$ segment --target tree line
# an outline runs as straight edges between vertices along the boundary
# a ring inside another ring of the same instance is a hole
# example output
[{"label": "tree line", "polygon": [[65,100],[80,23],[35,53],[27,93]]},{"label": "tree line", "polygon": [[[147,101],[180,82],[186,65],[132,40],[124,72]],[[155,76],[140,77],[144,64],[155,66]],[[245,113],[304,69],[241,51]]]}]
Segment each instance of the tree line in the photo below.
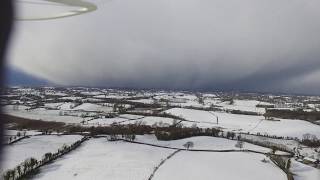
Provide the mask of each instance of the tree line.
[{"label": "tree line", "polygon": [[44,154],[41,160],[37,160],[37,159],[32,157],[27,159],[23,162],[12,169],[10,169],[4,172],[2,176],[4,180],[20,180],[25,178],[35,173],[37,169],[46,164],[69,152],[75,149],[79,146],[82,145],[80,144],[89,138],[87,137],[83,137],[82,139],[77,141],[69,146],[65,145],[58,149],[58,151],[54,153],[49,152]]}]

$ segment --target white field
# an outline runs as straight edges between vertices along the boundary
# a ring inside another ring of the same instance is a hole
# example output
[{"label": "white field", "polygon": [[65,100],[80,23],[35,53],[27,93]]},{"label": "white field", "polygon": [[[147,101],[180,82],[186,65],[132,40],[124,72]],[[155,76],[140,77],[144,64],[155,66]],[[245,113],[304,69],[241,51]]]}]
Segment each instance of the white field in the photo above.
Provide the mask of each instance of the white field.
[{"label": "white field", "polygon": [[65,102],[61,103],[47,103],[43,105],[47,108],[50,108],[64,110],[72,110],[72,109],[75,105],[75,103],[69,102]]},{"label": "white field", "polygon": [[[63,96],[67,96],[68,94],[60,92],[47,92],[44,94],[48,95],[61,96],[62,97]],[[31,92],[33,91],[35,90],[31,90]]]},{"label": "white field", "polygon": [[86,95],[92,96],[96,95],[100,95],[103,93],[99,91],[81,91],[81,94]]},{"label": "white field", "polygon": [[58,106],[58,109],[63,110],[70,110],[74,108],[75,107],[75,103],[67,102],[64,103],[60,106]]},{"label": "white field", "polygon": [[81,100],[84,102],[100,102],[104,100],[93,98],[86,98]]},{"label": "white field", "polygon": [[195,179],[208,180],[216,179],[223,180],[286,180],[286,174],[280,169],[270,162],[266,163],[261,162],[262,159],[266,158],[266,156],[260,154],[244,153],[239,153],[235,152],[229,153],[222,153],[200,152],[187,152],[183,151],[178,153],[170,159],[162,166],[158,170],[155,175],[153,179],[156,180],[197,180]]},{"label": "white field", "polygon": [[66,100],[73,100],[71,101],[80,100],[84,98],[82,97],[69,96],[67,97],[63,97],[59,99]]},{"label": "white field", "polygon": [[45,102],[44,107],[49,108],[57,108],[63,104],[65,103],[57,102],[59,103],[46,103]]},{"label": "white field", "polygon": [[97,104],[89,103],[84,103],[72,109],[76,110],[89,111],[99,111],[108,112],[112,112],[113,108],[112,107],[102,106]]},{"label": "white field", "polygon": [[153,116],[147,116],[143,118],[138,120],[134,120],[126,121],[120,124],[132,124],[140,122],[145,125],[147,125],[151,126],[156,124],[157,126],[162,127],[167,127],[171,125],[172,125],[174,120],[170,118],[159,117]]},{"label": "white field", "polygon": [[[23,135],[24,131],[25,130],[20,131],[16,130],[5,130],[4,133],[5,136],[16,136],[19,131],[21,133],[21,137]],[[29,136],[42,134],[43,133],[38,131],[32,130],[26,130],[25,133],[26,131],[26,136]]]},{"label": "white field", "polygon": [[319,180],[320,178],[320,170],[304,164],[296,161],[293,158],[292,160],[291,167],[291,171],[295,174],[294,177],[295,180]]},{"label": "white field", "polygon": [[109,126],[114,123],[118,123],[117,124],[125,122],[130,120],[144,118],[143,116],[127,114],[122,114],[117,117],[111,118],[100,118],[88,121],[87,122],[84,126]]},{"label": "white field", "polygon": [[51,164],[48,165],[41,168],[40,174],[35,176],[34,179],[41,180],[73,179],[78,180],[87,180],[91,179],[98,180],[103,180],[107,179],[116,180],[126,180],[130,179],[137,180],[146,180],[152,172],[155,166],[159,164],[163,158],[164,159],[174,151],[172,150],[141,145],[122,142],[109,142],[104,138],[100,138],[96,139],[92,139],[86,142],[76,150]]},{"label": "white field", "polygon": [[56,135],[46,135],[44,136],[31,136],[30,138],[24,139],[18,142],[11,145],[4,146],[3,153],[4,154],[1,168],[0,173],[1,173],[7,169],[9,169],[13,168],[21,163],[28,158],[34,157],[35,158],[39,160],[40,160],[45,153],[52,152],[57,152],[59,148],[61,148],[64,144],[69,145],[82,138],[82,136],[76,135],[54,136]]},{"label": "white field", "polygon": [[[284,136],[296,137],[301,138],[303,134],[308,133],[316,135],[319,139],[320,135],[320,126],[301,120],[291,120],[281,119],[278,121],[272,121],[264,120],[264,116],[253,116],[245,115],[233,114],[218,112],[212,112],[210,113],[206,111],[186,109],[180,108],[175,108],[165,111],[168,113],[179,116],[183,117],[188,120],[196,121],[205,123],[209,124],[199,124],[198,127],[220,127],[229,131],[242,132],[258,133],[271,135]],[[213,124],[216,123],[216,119],[215,115],[219,117],[219,124]]]},{"label": "white field", "polygon": [[255,106],[259,104],[262,105],[272,105],[272,104],[264,102],[262,102],[254,100],[234,100],[234,102],[231,106],[229,102],[230,101],[227,101],[222,103],[216,104],[222,106],[223,106],[224,109],[235,110],[247,111],[260,113],[261,114],[265,113],[265,108],[258,108]]},{"label": "white field", "polygon": [[152,99],[140,99],[136,100],[128,100],[132,102],[137,102],[147,104],[153,104],[154,102],[154,100]]},{"label": "white field", "polygon": [[141,123],[145,125],[149,125],[151,126],[157,124],[158,126],[165,127],[172,125],[174,119],[161,117],[153,116],[147,116],[145,117],[136,115],[124,114],[114,118],[101,118],[88,121],[84,126],[109,126],[114,123],[126,125],[124,124],[130,124]]},{"label": "white field", "polygon": [[250,139],[257,141],[264,142],[268,142],[273,144],[277,144],[277,146],[281,146],[289,149],[294,150],[294,148],[298,148],[300,154],[307,157],[312,157],[318,159],[316,158],[320,158],[320,154],[316,152],[320,152],[320,146],[319,148],[315,148],[299,145],[300,144],[299,142],[295,140],[277,139],[265,137],[259,136],[250,135],[242,134],[241,136],[245,138]]},{"label": "white field", "polygon": [[99,98],[103,99],[105,98],[120,99],[125,99],[130,97],[134,97],[133,96],[121,95],[105,95],[107,96],[103,95],[95,95],[97,96],[93,96],[93,98],[98,98],[99,100]]},{"label": "white field", "polygon": [[[132,179],[137,180],[143,180],[149,177],[154,167],[163,159],[173,152],[173,150],[123,142],[109,142],[104,138],[92,139],[86,142],[78,149],[51,164],[41,168],[40,174],[36,175],[34,179],[43,179],[47,180],[62,179],[70,179],[85,180],[93,178],[97,180],[103,179],[122,180]],[[202,152],[194,152],[184,151],[177,154],[172,158],[165,162],[155,174],[154,179],[182,179],[186,180],[203,179],[215,179],[213,178],[228,180],[240,179],[253,180],[259,179],[286,180],[285,174],[271,162],[265,163],[261,162],[262,159],[267,159],[264,155],[251,153],[235,152],[230,153]],[[193,140],[196,146],[206,148],[213,145],[214,143],[208,145],[204,142],[209,139],[196,140],[188,137],[188,140]],[[215,147],[230,146],[230,142],[222,142],[216,141]],[[154,141],[151,137],[137,136],[140,140],[144,138]],[[175,145],[181,144],[184,142],[172,141],[171,143]]]},{"label": "white field", "polygon": [[47,110],[43,108],[41,108],[30,110],[29,111],[25,110],[19,106],[19,109],[17,110],[13,110],[13,106],[9,105],[4,107],[4,113],[10,115],[23,118],[35,120],[52,121],[58,122],[71,123],[71,124],[75,123],[79,123],[84,120],[83,119],[83,118],[75,116],[59,116],[60,110]]},{"label": "white field", "polygon": [[[177,148],[184,148],[183,146],[185,143],[190,141],[194,143],[194,147],[190,149],[205,150],[240,150],[240,148],[234,146],[238,142],[235,140],[230,140],[223,138],[205,136],[201,136],[193,137],[177,140],[165,141],[158,141],[154,135],[145,135],[143,136],[136,136],[136,137],[135,141],[140,142],[151,144],[159,145],[168,147]],[[243,148],[242,149],[258,151],[259,152],[266,153],[271,152],[271,149],[244,142],[243,144]],[[287,154],[284,152],[278,152],[276,153],[283,154]]]},{"label": "white field", "polygon": [[128,120],[120,117],[117,117],[113,118],[100,118],[88,121],[82,126],[109,126],[114,123],[118,123],[117,124],[125,121],[129,121]]},{"label": "white field", "polygon": [[177,105],[182,107],[186,107],[190,106],[195,107],[201,107],[199,108],[204,107],[208,107],[210,106],[205,106],[201,104],[196,100],[187,100],[187,102],[183,103],[169,103],[172,105]]},{"label": "white field", "polygon": [[118,116],[125,119],[136,119],[144,117],[144,116],[139,115],[127,114],[122,114]]}]

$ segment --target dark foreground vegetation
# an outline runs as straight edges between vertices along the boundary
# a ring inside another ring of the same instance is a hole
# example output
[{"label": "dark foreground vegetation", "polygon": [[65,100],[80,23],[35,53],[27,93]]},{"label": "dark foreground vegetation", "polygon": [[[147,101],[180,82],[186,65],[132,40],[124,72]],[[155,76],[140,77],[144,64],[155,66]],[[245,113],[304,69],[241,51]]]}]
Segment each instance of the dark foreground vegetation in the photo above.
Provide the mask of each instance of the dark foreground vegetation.
[{"label": "dark foreground vegetation", "polygon": [[5,124],[9,124],[9,129],[16,129],[20,130],[24,129],[41,130],[45,130],[50,129],[55,130],[60,129],[60,130],[64,129],[66,124],[61,122],[44,121],[40,120],[34,120],[7,115],[3,114],[2,117],[4,121]]},{"label": "dark foreground vegetation", "polygon": [[284,172],[286,173],[287,177],[288,180],[294,180],[293,174],[294,175],[290,170],[291,164],[291,160],[292,159],[281,156],[273,155],[269,155],[271,161],[276,165]]},{"label": "dark foreground vegetation", "polygon": [[306,120],[312,122],[316,122],[314,121],[320,120],[320,112],[316,111],[308,112],[301,110],[296,110],[278,109],[267,109],[265,114],[263,115],[266,117],[273,117],[285,119],[295,119]]},{"label": "dark foreground vegetation", "polygon": [[6,180],[19,180],[30,179],[32,175],[36,174],[38,172],[39,168],[47,164],[48,164],[62,156],[70,152],[80,146],[84,141],[88,140],[88,137],[83,137],[82,139],[75,142],[69,146],[65,145],[58,150],[58,151],[53,153],[49,152],[45,154],[44,155],[41,160],[37,160],[37,159],[30,157],[32,158],[27,159],[23,162],[14,168],[12,169],[7,170],[3,175],[3,179]]},{"label": "dark foreground vegetation", "polygon": [[[87,127],[83,126],[66,125],[65,123],[59,122],[52,122],[37,120],[33,120],[11,116],[9,115],[4,115],[6,124],[10,124],[10,129],[23,130],[27,129],[32,130],[38,130],[45,134],[49,134],[52,132],[59,132],[65,134],[78,134],[94,136],[101,135],[111,135],[112,139],[115,140],[118,138],[129,137],[130,140],[134,135],[155,134],[158,140],[173,140],[191,137],[196,136],[208,136],[217,137],[240,140],[250,143],[270,148],[288,152],[288,150],[280,147],[273,147],[274,145],[251,140],[233,132],[224,132],[217,128],[208,128],[188,127],[182,127],[178,122],[184,120],[183,118],[174,116],[169,114],[162,114],[163,117],[177,118],[177,123],[172,125],[168,127],[150,126],[138,123],[126,125],[113,124],[110,126]],[[320,147],[320,139],[317,139],[317,137],[311,134],[305,134],[301,140],[294,139],[304,145],[311,147]],[[267,136],[267,137],[279,139],[287,139],[287,137],[281,137]],[[260,134],[256,134],[257,136],[261,136]]]}]

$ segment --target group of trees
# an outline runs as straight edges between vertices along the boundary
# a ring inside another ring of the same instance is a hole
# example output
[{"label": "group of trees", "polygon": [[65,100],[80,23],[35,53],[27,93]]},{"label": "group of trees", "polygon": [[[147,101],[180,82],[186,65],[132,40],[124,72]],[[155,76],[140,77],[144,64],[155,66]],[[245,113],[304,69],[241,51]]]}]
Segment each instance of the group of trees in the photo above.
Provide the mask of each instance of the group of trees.
[{"label": "group of trees", "polygon": [[59,147],[58,152],[54,153],[49,152],[45,154],[44,155],[41,160],[38,161],[37,159],[33,158],[29,158],[14,168],[8,170],[4,172],[3,177],[4,180],[16,180],[21,179],[35,172],[36,169],[49,162],[73,150],[79,146],[82,142],[88,139],[87,137],[83,137],[82,139],[77,141],[71,145],[70,146],[64,145],[60,148]]},{"label": "group of trees", "polygon": [[263,115],[266,117],[273,117],[287,119],[298,119],[310,121],[315,121],[320,119],[320,112],[316,111],[309,112],[305,111],[303,111],[303,109],[294,110],[278,109],[267,109],[265,114]]},{"label": "group of trees", "polygon": [[249,115],[255,116],[259,115],[259,113],[250,111],[244,111],[240,110],[226,109],[228,110],[224,110],[228,113],[234,114]]},{"label": "group of trees", "polygon": [[117,112],[118,111],[120,113],[125,113],[126,112],[126,108],[125,108],[124,104],[115,103],[113,106],[113,112]]},{"label": "group of trees", "polygon": [[233,132],[228,132],[227,131],[226,138],[230,139],[231,137],[232,141],[236,136],[237,135]]},{"label": "group of trees", "polygon": [[284,146],[266,141],[261,142],[261,141],[246,138],[233,132],[223,132],[219,129],[213,128],[209,128],[203,129],[199,128],[177,127],[159,127],[154,130],[155,136],[156,136],[158,140],[174,140],[186,138],[194,136],[209,136],[225,138],[234,140],[235,139],[238,141],[236,145],[236,147],[240,148],[240,150],[243,146],[244,142],[245,142],[257,145],[264,147],[269,148],[272,150],[271,154],[275,154],[276,151],[280,151],[287,152],[293,154],[292,150],[291,150]]},{"label": "group of trees", "polygon": [[28,173],[36,167],[38,166],[39,162],[34,158],[31,158],[27,159],[22,163],[15,168],[10,170],[7,170],[3,175],[4,180],[13,180],[20,179],[20,178]]},{"label": "group of trees", "polygon": [[202,94],[198,94],[196,95],[197,97],[198,103],[202,105],[204,105],[204,98]]},{"label": "group of trees", "polygon": [[107,140],[111,141],[115,141],[123,139],[129,141],[134,141],[136,137],[137,136],[133,133],[129,131],[125,131],[127,132],[123,132],[120,134],[116,134],[114,133],[110,134],[109,139]]},{"label": "group of trees", "polygon": [[303,134],[303,136],[301,142],[304,145],[311,147],[320,147],[320,139],[316,138],[318,137],[312,134],[306,133],[308,134]]},{"label": "group of trees", "polygon": [[283,136],[270,135],[266,133],[262,134],[259,132],[253,134],[253,133],[248,132],[246,133],[241,133],[244,134],[257,136],[270,138],[275,139],[282,139],[291,140],[300,141],[299,138],[295,137]]},{"label": "group of trees", "polygon": [[267,108],[265,109],[270,108],[275,108],[275,105],[271,104],[257,104],[256,107],[259,108]]},{"label": "group of trees", "polygon": [[10,136],[7,138],[8,142],[8,144],[9,144],[14,141],[24,137],[26,136],[26,131],[20,132],[19,130],[15,136]]},{"label": "group of trees", "polygon": [[264,147],[271,149],[273,151],[270,153],[275,154],[276,151],[280,151],[287,152],[291,154],[294,154],[294,151],[289,148],[288,149],[285,145],[274,143],[267,141],[263,141],[255,140],[241,136],[238,136],[238,139],[242,140],[241,141],[253,144]]},{"label": "group of trees", "polygon": [[90,132],[88,133],[92,136],[101,135],[109,135],[113,137],[115,137],[120,136],[120,137],[124,136],[128,134],[133,134],[137,135],[137,134],[141,135],[146,134],[151,134],[151,133],[153,130],[154,129],[150,126],[144,125],[143,123],[140,123],[138,122],[134,124],[124,125],[114,123],[109,126],[105,126],[93,127],[95,126],[90,127],[86,127],[76,126],[70,127],[69,132],[70,133],[79,133]]},{"label": "group of trees", "polygon": [[219,136],[219,132],[222,132],[218,129],[214,128],[200,129],[202,128],[196,128],[190,127],[192,128],[187,127],[183,127],[175,126],[176,127],[170,126],[172,127],[159,127],[155,129],[155,136],[156,136],[158,140],[173,140],[191,137],[194,136],[212,136],[216,137]]},{"label": "group of trees", "polygon": [[[41,131],[42,133],[40,134],[45,135],[51,135],[53,132],[54,131],[49,129],[45,129]],[[56,130],[57,134],[59,131],[60,130]]]},{"label": "group of trees", "polygon": [[229,105],[233,105],[234,103],[234,99],[232,97],[229,102]]},{"label": "group of trees", "polygon": [[235,143],[235,147],[236,147],[240,149],[242,149],[244,145],[244,142],[239,140],[238,140],[236,144]]}]

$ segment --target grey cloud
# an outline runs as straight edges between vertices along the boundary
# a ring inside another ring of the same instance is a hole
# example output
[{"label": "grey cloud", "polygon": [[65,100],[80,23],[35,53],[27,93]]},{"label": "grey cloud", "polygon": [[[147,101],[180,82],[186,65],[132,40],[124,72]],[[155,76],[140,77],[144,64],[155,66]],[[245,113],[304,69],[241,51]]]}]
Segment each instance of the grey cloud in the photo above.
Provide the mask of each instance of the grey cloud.
[{"label": "grey cloud", "polygon": [[305,88],[299,88],[293,83],[295,79],[304,82],[304,78],[313,73],[319,71],[320,23],[317,19],[320,15],[318,9],[320,2],[316,0],[303,1],[295,0],[227,0],[164,0],[160,1],[140,0],[115,0],[105,3],[95,0],[99,10],[81,16],[42,22],[16,22],[16,36],[12,45],[10,59],[12,64],[26,71],[64,85],[118,86],[123,87],[206,89],[230,89],[279,91],[311,93],[317,92],[315,84],[320,84],[316,77],[304,84]]}]

